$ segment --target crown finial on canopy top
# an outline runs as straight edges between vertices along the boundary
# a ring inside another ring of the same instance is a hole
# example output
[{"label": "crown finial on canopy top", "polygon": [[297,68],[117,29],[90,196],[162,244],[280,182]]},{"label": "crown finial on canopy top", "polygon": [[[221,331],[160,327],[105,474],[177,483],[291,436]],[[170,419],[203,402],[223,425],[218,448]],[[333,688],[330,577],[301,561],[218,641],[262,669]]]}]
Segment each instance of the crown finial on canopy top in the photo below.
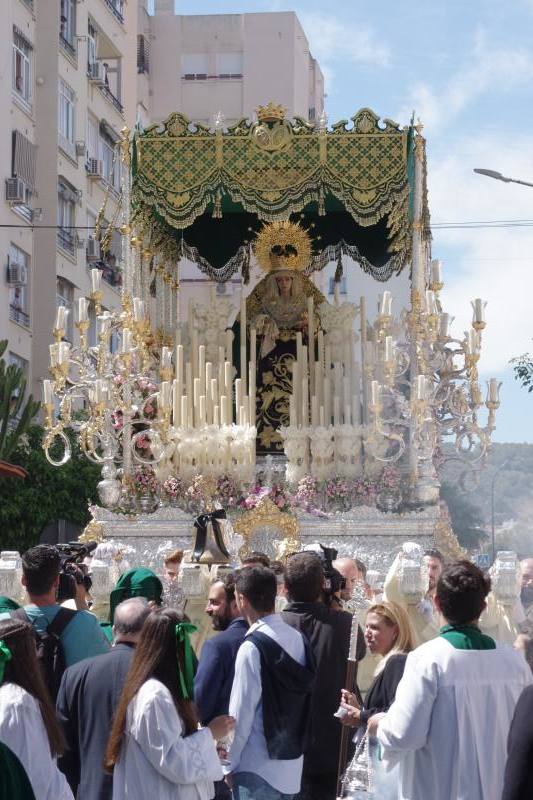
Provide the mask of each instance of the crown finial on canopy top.
[{"label": "crown finial on canopy top", "polygon": [[302,271],[306,269],[312,256],[312,244],[309,234],[302,226],[289,221],[277,221],[264,225],[257,236],[253,247],[256,258],[261,268],[268,272],[273,272],[283,270]]},{"label": "crown finial on canopy top", "polygon": [[287,109],[280,104],[276,105],[271,101],[265,106],[259,106],[256,110],[257,117],[260,122],[272,123],[273,122],[281,122],[284,120]]}]

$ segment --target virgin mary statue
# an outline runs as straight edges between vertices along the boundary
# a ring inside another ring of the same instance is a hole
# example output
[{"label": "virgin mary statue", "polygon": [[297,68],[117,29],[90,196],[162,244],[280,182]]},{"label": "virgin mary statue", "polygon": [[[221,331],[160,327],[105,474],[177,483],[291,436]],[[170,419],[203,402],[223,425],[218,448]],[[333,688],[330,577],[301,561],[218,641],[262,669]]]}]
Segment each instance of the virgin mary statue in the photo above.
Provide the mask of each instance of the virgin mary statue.
[{"label": "virgin mary statue", "polygon": [[247,337],[251,326],[255,327],[257,332],[257,373],[256,377],[257,393],[256,423],[257,427],[257,449],[259,453],[283,453],[283,443],[278,431],[280,427],[289,425],[289,398],[292,392],[292,367],[296,358],[298,333],[302,338],[302,344],[315,348],[317,325],[313,334],[313,342],[308,342],[307,297],[313,296],[316,311],[314,318],[319,327],[320,323],[318,308],[325,300],[324,296],[303,273],[310,261],[312,253],[310,237],[303,228],[291,222],[277,222],[264,226],[256,239],[254,250],[257,262],[268,273],[257,285],[247,299]]}]

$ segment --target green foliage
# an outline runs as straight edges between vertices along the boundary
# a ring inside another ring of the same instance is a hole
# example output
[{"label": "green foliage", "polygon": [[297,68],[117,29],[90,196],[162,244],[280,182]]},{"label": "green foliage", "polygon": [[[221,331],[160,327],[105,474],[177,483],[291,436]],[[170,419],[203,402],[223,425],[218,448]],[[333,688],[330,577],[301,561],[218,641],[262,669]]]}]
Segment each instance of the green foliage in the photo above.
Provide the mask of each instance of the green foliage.
[{"label": "green foliage", "polygon": [[510,362],[512,364],[515,375],[515,379],[521,383],[522,387],[527,389],[529,392],[533,392],[533,360],[530,354],[527,353],[512,359]]},{"label": "green foliage", "polygon": [[3,339],[0,343],[0,459],[9,460],[16,448],[20,438],[27,430],[40,407],[40,403],[33,400],[32,394],[24,401],[26,386],[26,380],[23,369],[12,364],[8,366],[2,357],[7,347],[8,341]]},{"label": "green foliage", "polygon": [[17,549],[21,552],[37,543],[43,528],[50,522],[63,518],[83,526],[89,519],[88,504],[97,501],[96,485],[100,478],[100,469],[85,458],[78,448],[73,431],[66,431],[72,443],[72,458],[63,467],[53,467],[46,459],[42,448],[43,428],[32,425],[14,452],[10,461],[25,468],[29,473],[27,479],[0,478],[0,548],[5,549]]}]

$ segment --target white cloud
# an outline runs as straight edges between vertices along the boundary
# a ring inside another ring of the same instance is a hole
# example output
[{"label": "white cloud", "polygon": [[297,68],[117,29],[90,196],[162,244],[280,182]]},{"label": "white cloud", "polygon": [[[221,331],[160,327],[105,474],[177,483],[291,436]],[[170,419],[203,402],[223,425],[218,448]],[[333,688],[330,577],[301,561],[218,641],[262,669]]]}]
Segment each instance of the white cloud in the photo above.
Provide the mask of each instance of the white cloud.
[{"label": "white cloud", "polygon": [[[533,227],[493,229],[447,230],[434,229],[433,257],[440,257],[444,248],[450,255],[443,301],[448,312],[455,315],[454,331],[458,338],[471,322],[470,300],[480,296],[488,301],[487,310],[488,325],[483,337],[483,348],[480,370],[500,374],[507,366],[510,358],[533,348],[532,304],[533,300]],[[429,198],[432,220],[446,222],[456,221],[533,219],[533,188],[504,183],[472,173],[472,167],[489,167],[512,177],[533,180],[533,167],[531,156],[533,149],[533,135],[515,136],[510,143],[504,136],[485,135],[473,138],[468,136],[450,143],[450,153],[429,162]]]},{"label": "white cloud", "polygon": [[414,85],[409,94],[409,98],[397,114],[396,119],[408,119],[413,108],[417,115],[432,132],[451,122],[478,98],[487,93],[507,92],[520,86],[530,86],[533,79],[533,53],[523,48],[506,48],[491,46],[486,39],[485,34],[481,31],[476,34],[473,48],[464,68],[457,70],[442,87],[437,89],[422,81]]},{"label": "white cloud", "polygon": [[389,50],[379,39],[371,28],[360,23],[356,25],[340,19],[330,14],[315,13],[298,10],[297,13],[309,42],[311,52],[318,61],[324,74],[327,89],[331,91],[334,83],[335,65],[339,62],[348,62],[362,64],[370,64],[383,67],[388,64],[390,55]]}]

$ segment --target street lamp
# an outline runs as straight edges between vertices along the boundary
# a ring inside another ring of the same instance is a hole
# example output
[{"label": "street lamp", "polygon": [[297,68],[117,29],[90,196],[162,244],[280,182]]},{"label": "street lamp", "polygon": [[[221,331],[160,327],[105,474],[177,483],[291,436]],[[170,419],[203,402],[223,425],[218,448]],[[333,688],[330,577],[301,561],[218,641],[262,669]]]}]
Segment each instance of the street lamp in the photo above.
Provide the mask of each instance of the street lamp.
[{"label": "street lamp", "polygon": [[492,551],[492,563],[494,563],[496,555],[495,538],[495,482],[498,475],[507,464],[509,460],[506,460],[494,471],[491,484],[491,529]]},{"label": "street lamp", "polygon": [[474,168],[473,171],[478,174],[486,176],[506,183],[510,182],[528,186],[533,188],[533,183],[512,178],[505,176],[501,173],[494,170],[487,169],[481,168]]}]

